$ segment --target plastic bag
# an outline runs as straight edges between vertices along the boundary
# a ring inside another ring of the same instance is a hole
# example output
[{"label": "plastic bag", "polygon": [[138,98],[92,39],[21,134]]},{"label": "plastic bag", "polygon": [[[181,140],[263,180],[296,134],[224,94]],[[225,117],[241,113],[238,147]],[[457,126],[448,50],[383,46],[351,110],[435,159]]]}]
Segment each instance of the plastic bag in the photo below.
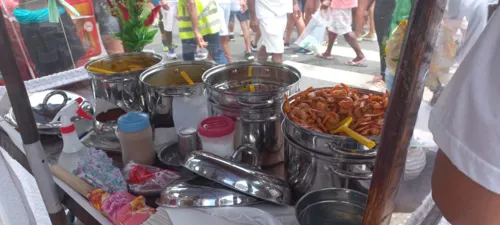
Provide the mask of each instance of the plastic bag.
[{"label": "plastic bag", "polygon": [[157,195],[169,184],[180,177],[176,172],[151,166],[142,165],[131,161],[126,166],[123,170],[123,175],[126,180],[128,184],[129,189],[132,193],[140,195]]},{"label": "plastic bag", "polygon": [[298,46],[303,48],[317,52],[318,49],[321,45],[324,40],[325,36],[326,28],[328,25],[330,19],[330,15],[328,10],[318,9],[314,15],[313,15],[311,20],[306,27],[303,32],[295,42]]},{"label": "plastic bag", "polygon": [[397,64],[399,60],[399,56],[402,48],[408,21],[404,20],[398,25],[390,37],[387,41],[385,46],[386,62],[387,68],[388,68],[393,71],[396,71]]}]

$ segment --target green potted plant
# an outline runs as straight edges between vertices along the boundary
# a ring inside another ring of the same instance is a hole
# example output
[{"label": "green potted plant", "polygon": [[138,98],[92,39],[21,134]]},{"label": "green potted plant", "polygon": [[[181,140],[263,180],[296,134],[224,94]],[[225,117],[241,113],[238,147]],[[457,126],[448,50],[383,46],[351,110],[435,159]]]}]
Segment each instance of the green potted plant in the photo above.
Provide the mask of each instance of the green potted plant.
[{"label": "green potted plant", "polygon": [[152,43],[153,40],[158,30],[151,27],[157,15],[160,10],[161,6],[157,6],[152,9],[149,8],[147,0],[107,0],[107,9],[111,14],[113,16],[117,18],[121,27],[121,31],[114,34],[115,38],[122,41],[125,52],[141,52],[146,45]]}]

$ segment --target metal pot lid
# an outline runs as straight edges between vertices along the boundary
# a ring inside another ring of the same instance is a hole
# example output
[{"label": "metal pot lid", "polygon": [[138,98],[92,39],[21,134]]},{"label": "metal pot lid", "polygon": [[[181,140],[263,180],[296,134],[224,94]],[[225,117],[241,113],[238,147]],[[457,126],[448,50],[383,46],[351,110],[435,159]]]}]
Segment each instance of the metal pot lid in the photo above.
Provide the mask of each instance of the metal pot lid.
[{"label": "metal pot lid", "polygon": [[217,183],[198,176],[194,178],[182,179],[169,184],[161,193],[161,197],[155,201],[157,205],[166,207],[175,208],[207,207],[236,206],[241,206],[258,203],[260,200],[250,196],[229,189],[224,186]]},{"label": "metal pot lid", "polygon": [[[78,98],[84,99],[82,108],[91,115],[93,110],[92,105],[81,96],[75,93],[63,90],[45,90],[47,91],[36,92],[29,95],[31,106],[37,127],[41,133],[48,134],[52,134],[56,135],[59,134],[60,121],[51,122],[57,113],[69,102]],[[80,123],[80,117],[74,117],[72,119],[77,127],[89,127],[89,129],[85,128],[84,130],[90,130],[92,122],[82,120]],[[8,113],[5,116],[6,121],[16,128],[18,127],[12,108],[10,108]]]},{"label": "metal pot lid", "polygon": [[[289,204],[291,200],[291,192],[285,181],[274,176],[269,175],[262,172],[257,165],[258,161],[258,151],[250,145],[242,145],[235,150],[230,160],[218,156],[204,151],[197,151],[190,153],[183,164],[184,167],[201,176],[235,190],[245,194],[250,195],[263,200],[279,204]],[[241,164],[235,161],[243,152],[253,156],[253,161],[252,165]]]}]

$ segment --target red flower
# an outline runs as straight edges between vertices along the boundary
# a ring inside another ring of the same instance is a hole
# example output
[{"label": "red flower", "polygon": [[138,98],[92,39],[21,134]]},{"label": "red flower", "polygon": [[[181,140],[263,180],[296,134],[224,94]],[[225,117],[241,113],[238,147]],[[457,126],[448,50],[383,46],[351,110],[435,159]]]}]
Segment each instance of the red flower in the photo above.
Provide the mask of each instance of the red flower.
[{"label": "red flower", "polygon": [[156,17],[156,13],[157,15],[161,8],[161,5],[154,7],[153,9],[149,16],[147,18],[144,22],[144,26],[148,26],[152,25]]},{"label": "red flower", "polygon": [[113,9],[114,7],[110,0],[106,0],[107,3],[110,9],[110,12],[113,17],[116,17],[117,16]]},{"label": "red flower", "polygon": [[110,0],[106,0],[107,3],[110,8],[113,9],[114,7]]},{"label": "red flower", "polygon": [[121,11],[125,21],[127,21],[131,18],[130,17],[129,13],[127,9],[122,3],[118,3],[118,7]]}]

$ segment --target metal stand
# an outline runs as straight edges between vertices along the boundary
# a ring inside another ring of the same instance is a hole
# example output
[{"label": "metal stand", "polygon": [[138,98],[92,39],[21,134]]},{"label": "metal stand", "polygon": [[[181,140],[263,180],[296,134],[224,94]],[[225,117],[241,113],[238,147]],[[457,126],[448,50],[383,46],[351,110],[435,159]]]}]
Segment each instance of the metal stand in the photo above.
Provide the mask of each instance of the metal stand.
[{"label": "metal stand", "polygon": [[0,45],[2,49],[0,52],[0,71],[3,77],[13,110],[18,123],[20,132],[23,142],[25,152],[33,175],[36,180],[37,184],[50,217],[52,224],[57,225],[67,225],[66,216],[60,200],[57,196],[55,185],[52,175],[48,167],[48,163],[46,159],[45,153],[39,140],[39,134],[36,126],[28,96],[21,74],[17,66],[13,51],[11,42],[8,35],[2,10],[0,10]]}]

